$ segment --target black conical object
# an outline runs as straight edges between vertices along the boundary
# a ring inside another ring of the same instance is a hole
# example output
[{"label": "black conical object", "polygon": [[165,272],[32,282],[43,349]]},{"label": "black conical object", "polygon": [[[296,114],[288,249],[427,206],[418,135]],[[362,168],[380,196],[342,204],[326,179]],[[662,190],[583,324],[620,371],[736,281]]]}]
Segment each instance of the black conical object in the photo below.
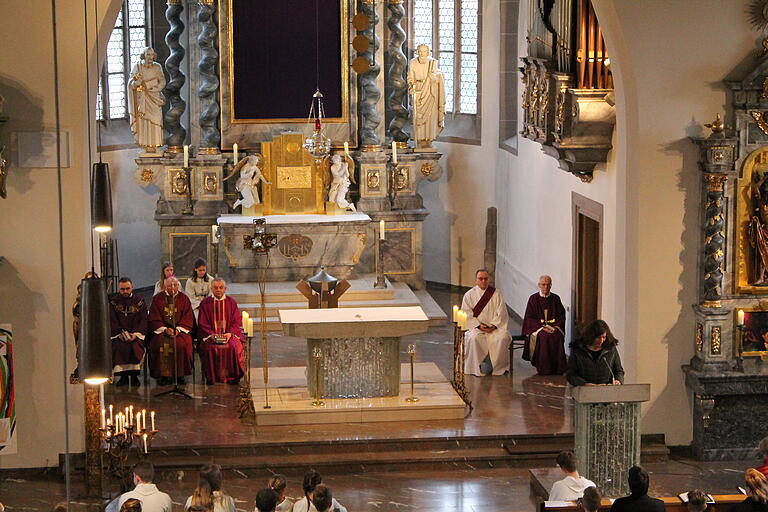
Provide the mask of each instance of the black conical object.
[{"label": "black conical object", "polygon": [[91,217],[93,229],[99,232],[107,232],[111,230],[113,225],[110,176],[108,163],[97,162],[93,164],[91,180]]},{"label": "black conical object", "polygon": [[110,378],[112,373],[112,361],[110,315],[109,304],[105,280],[94,277],[89,277],[81,281],[80,325],[79,334],[79,374],[84,381],[90,384],[101,384]]},{"label": "black conical object", "polygon": [[308,279],[310,286],[316,293],[321,293],[321,291],[328,292],[332,291],[338,283],[338,279],[325,272],[324,267],[321,267],[321,271]]}]

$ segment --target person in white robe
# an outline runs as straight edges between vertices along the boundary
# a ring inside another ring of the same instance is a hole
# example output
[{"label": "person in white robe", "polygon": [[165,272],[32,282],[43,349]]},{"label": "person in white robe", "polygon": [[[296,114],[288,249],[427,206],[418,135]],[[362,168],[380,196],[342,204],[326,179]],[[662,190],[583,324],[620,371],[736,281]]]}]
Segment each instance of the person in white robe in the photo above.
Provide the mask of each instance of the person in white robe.
[{"label": "person in white robe", "polygon": [[202,300],[211,295],[211,284],[214,278],[207,272],[207,262],[202,259],[197,259],[194,264],[192,275],[186,282],[184,292],[189,298],[192,305],[194,317],[197,320],[199,312],[199,307]]},{"label": "person in white robe", "polygon": [[510,369],[509,348],[511,337],[507,329],[508,323],[508,315],[506,305],[501,292],[489,285],[490,274],[484,269],[476,271],[476,285],[464,295],[461,308],[467,315],[467,329],[464,342],[464,373],[476,376],[483,376],[480,366],[486,358],[490,358],[493,375],[502,375]]}]

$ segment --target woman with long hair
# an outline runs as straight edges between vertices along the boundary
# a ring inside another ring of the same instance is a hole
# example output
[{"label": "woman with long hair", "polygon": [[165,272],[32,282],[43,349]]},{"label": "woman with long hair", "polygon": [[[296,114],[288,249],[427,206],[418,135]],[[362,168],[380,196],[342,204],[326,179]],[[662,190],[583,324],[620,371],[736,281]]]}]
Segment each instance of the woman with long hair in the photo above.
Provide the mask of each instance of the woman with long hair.
[{"label": "woman with long hair", "polygon": [[745,471],[745,481],[747,489],[747,498],[742,502],[729,509],[733,512],[768,512],[768,481],[762,473],[752,468]]},{"label": "woman with long hair", "polygon": [[170,262],[164,262],[161,268],[161,275],[160,280],[156,283],[154,291],[154,295],[165,291],[165,280],[169,277],[175,276],[174,265]]},{"label": "woman with long hair", "polygon": [[268,486],[275,491],[278,497],[278,503],[275,509],[275,512],[288,512],[292,510],[293,506],[293,502],[285,496],[287,481],[284,475],[276,474],[268,481]]},{"label": "woman with long hair", "polygon": [[211,294],[211,284],[213,277],[207,273],[207,263],[204,259],[198,258],[194,263],[193,271],[190,277],[186,282],[184,291],[190,299],[192,306],[195,319],[197,320],[201,301]]},{"label": "woman with long hair", "polygon": [[[318,512],[318,511],[313,503],[314,499],[314,493],[317,487],[322,484],[322,476],[315,470],[311,470],[304,475],[303,484],[304,497],[296,502],[293,507],[293,512]],[[339,504],[336,499],[331,497],[332,505],[331,509],[341,512],[347,512],[346,508]]]},{"label": "woman with long hair", "polygon": [[589,386],[611,384],[622,384],[624,379],[624,373],[617,347],[618,342],[612,334],[606,322],[602,320],[595,320],[585,327],[581,335],[571,346],[572,350],[568,360],[566,375],[567,381],[573,386]]},{"label": "woman with long hair", "polygon": [[204,465],[199,472],[198,484],[196,489],[186,502],[185,507],[185,511],[198,512],[237,512],[233,498],[222,491],[222,477],[221,468],[218,464]]}]

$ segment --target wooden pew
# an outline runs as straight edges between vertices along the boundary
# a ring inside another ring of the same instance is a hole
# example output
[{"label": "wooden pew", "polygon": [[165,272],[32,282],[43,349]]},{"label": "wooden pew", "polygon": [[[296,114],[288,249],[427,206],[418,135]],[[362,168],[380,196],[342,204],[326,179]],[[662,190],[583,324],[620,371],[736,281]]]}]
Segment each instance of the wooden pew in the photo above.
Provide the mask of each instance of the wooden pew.
[{"label": "wooden pew", "polygon": [[[741,503],[747,497],[742,494],[731,494],[727,495],[713,495],[715,504],[708,505],[707,512],[728,512],[734,504]],[[666,512],[687,512],[687,504],[683,503],[678,496],[672,497],[663,497],[659,498],[665,503]],[[566,506],[547,506],[547,502],[540,502],[537,512],[567,512],[580,510],[576,502],[571,502]],[[611,501],[607,499],[603,499],[598,512],[609,512],[611,507]]]}]

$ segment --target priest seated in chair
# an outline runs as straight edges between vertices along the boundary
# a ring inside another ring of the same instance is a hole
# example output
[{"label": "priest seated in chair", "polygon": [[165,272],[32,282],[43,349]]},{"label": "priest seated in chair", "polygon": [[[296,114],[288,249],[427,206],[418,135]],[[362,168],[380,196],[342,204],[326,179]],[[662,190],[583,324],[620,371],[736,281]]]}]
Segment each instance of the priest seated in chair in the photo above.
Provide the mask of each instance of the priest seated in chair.
[{"label": "priest seated in chair", "polygon": [[464,373],[480,376],[484,375],[480,367],[486,359],[490,360],[492,375],[502,375],[510,370],[509,347],[511,337],[507,329],[508,315],[505,302],[500,291],[489,284],[490,277],[489,272],[485,269],[476,270],[476,286],[471,289],[464,295],[461,309],[467,313],[467,329],[464,342]]},{"label": "priest seated in chair", "polygon": [[226,283],[223,278],[216,277],[211,283],[212,296],[205,297],[200,304],[198,319],[198,324],[200,340],[199,350],[202,369],[207,384],[222,382],[233,384],[237,384],[243,376],[245,371],[243,336],[241,325],[242,319],[237,303],[234,299],[226,295]]},{"label": "priest seated in chair", "polygon": [[119,293],[110,298],[110,311],[113,370],[115,376],[121,378],[116,382],[116,386],[124,386],[130,384],[134,386],[140,386],[140,381],[138,377],[146,351],[144,342],[147,331],[147,307],[144,299],[137,295],[133,294],[131,278],[121,277],[119,281]]},{"label": "priest seated in chair", "polygon": [[167,385],[172,383],[175,376],[177,384],[186,384],[185,376],[192,374],[192,360],[193,354],[192,339],[190,334],[194,325],[194,319],[190,299],[183,293],[179,293],[179,282],[176,277],[172,276],[164,280],[165,290],[155,295],[152,300],[149,316],[149,326],[152,336],[149,347],[149,358],[150,375],[158,381],[158,385]]},{"label": "priest seated in chair", "polygon": [[538,282],[539,292],[535,293],[529,297],[523,321],[522,334],[528,338],[524,348],[522,358],[531,362],[536,368],[539,375],[562,375],[566,369],[566,359],[564,346],[565,338],[565,325],[566,313],[559,296],[551,292],[552,280],[549,275],[542,275]]}]

